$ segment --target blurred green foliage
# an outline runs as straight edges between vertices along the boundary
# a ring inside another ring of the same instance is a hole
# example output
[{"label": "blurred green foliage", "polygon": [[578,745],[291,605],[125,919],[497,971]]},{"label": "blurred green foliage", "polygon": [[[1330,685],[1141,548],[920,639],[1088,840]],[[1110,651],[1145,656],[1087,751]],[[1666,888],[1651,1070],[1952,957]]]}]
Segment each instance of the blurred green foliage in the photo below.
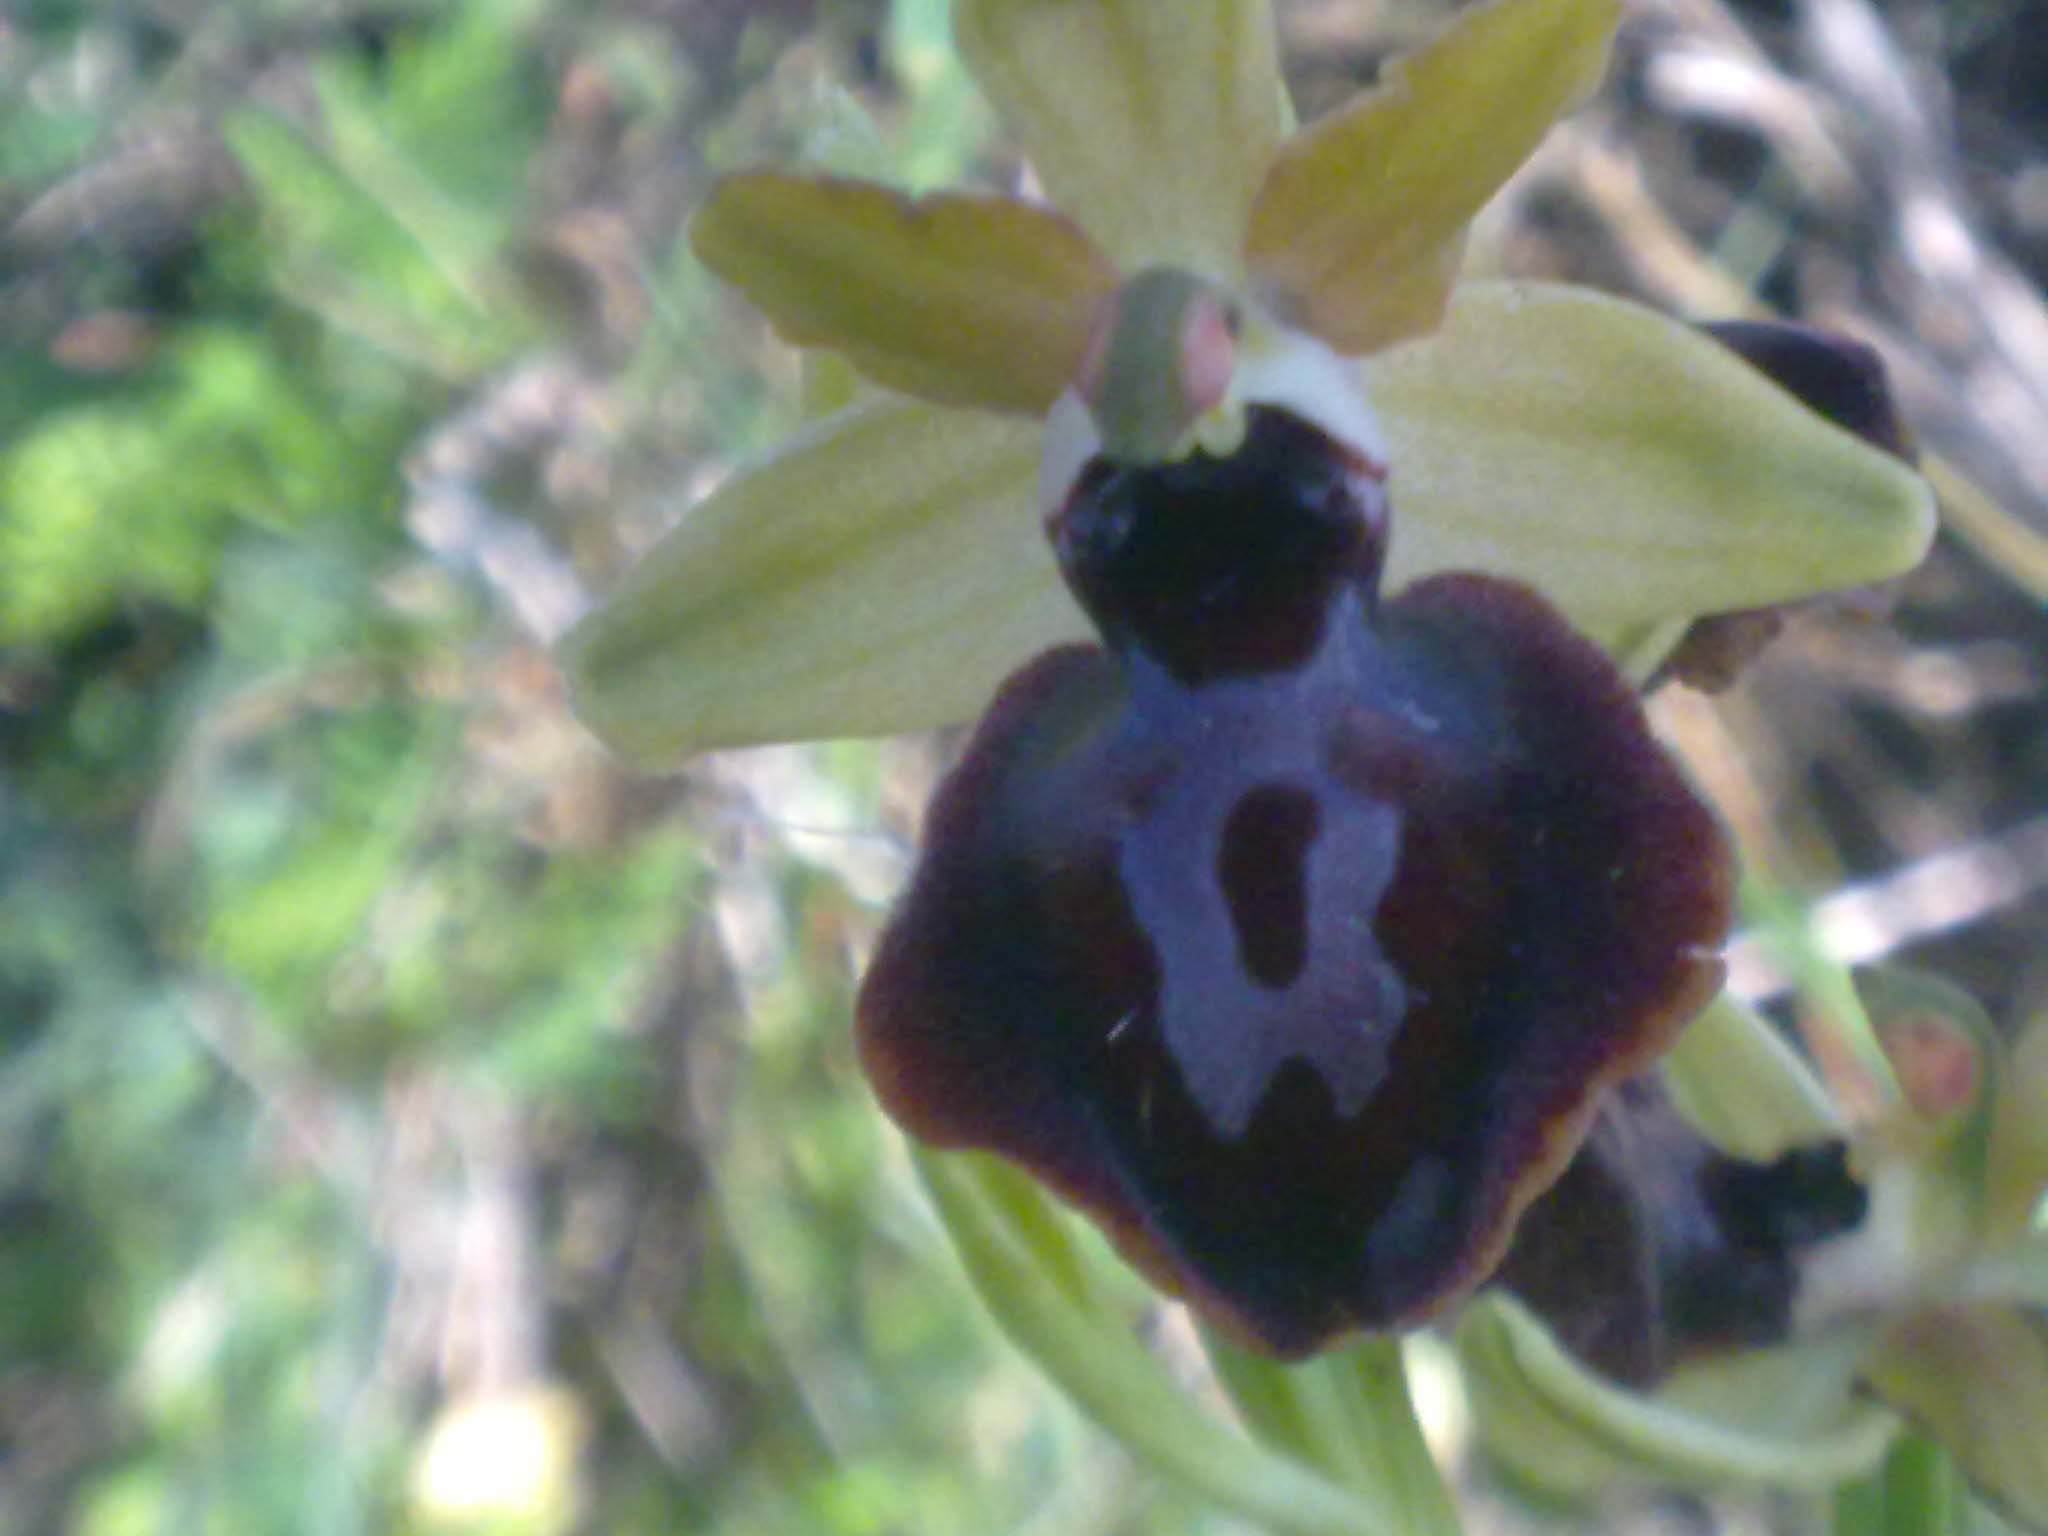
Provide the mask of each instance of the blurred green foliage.
[{"label": "blurred green foliage", "polygon": [[943,44],[943,4],[499,3],[133,5],[40,0],[0,24],[0,1530],[106,1536],[153,1533],[1150,1531],[1215,1529],[1103,1447],[1000,1347],[967,1296],[851,1066],[845,1028],[853,960],[876,918],[848,871],[876,849],[877,759],[869,748],[790,758],[773,771],[851,828],[805,856],[743,772],[651,782],[624,777],[568,720],[543,648],[566,588],[603,581],[707,471],[770,438],[797,410],[796,375],[691,263],[677,229],[706,167],[850,133],[909,183],[951,179],[977,154],[986,119]]}]

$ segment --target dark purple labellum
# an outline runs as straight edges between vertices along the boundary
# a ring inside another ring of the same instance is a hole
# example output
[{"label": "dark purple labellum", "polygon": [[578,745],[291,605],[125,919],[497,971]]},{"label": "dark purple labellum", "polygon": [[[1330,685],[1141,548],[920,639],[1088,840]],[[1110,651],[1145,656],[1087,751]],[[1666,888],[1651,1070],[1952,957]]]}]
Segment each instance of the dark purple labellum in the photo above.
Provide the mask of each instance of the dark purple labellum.
[{"label": "dark purple labellum", "polygon": [[1160,467],[1091,466],[1051,529],[1064,571],[1109,646],[1051,651],[1007,681],[932,807],[913,888],[885,933],[859,1000],[861,1058],[884,1104],[912,1133],[938,1145],[987,1148],[1018,1160],[1096,1216],[1151,1274],[1227,1325],[1279,1354],[1305,1353],[1345,1330],[1419,1320],[1479,1282],[1499,1257],[1521,1209],[1554,1179],[1581,1139],[1602,1090],[1646,1062],[1717,985],[1730,899],[1729,857],[1714,821],[1655,742],[1623,677],[1528,588],[1474,575],[1439,576],[1383,603],[1376,592],[1387,510],[1374,474],[1315,429],[1277,410],[1255,410],[1238,454]]}]

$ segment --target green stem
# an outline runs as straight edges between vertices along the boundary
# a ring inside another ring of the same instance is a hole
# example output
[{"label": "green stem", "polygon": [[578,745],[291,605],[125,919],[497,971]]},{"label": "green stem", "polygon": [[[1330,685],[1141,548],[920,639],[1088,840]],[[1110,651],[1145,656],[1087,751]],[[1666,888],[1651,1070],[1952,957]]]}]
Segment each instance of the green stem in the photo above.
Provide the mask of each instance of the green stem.
[{"label": "green stem", "polygon": [[1329,1361],[1340,1377],[1352,1440],[1369,1465],[1379,1495],[1393,1504],[1394,1528],[1411,1536],[1459,1536],[1462,1526],[1447,1486],[1427,1444],[1415,1412],[1402,1345],[1396,1336],[1378,1335],[1363,1339]]},{"label": "green stem", "polygon": [[1833,1502],[1832,1536],[1883,1536],[1885,1503],[1882,1468],[1866,1476],[1842,1485],[1835,1492]]},{"label": "green stem", "polygon": [[1915,1434],[1901,1438],[1877,1472],[1837,1490],[1834,1503],[1834,1536],[1966,1536],[1969,1526],[1967,1493],[1962,1478],[1946,1450],[1930,1437]]},{"label": "green stem", "polygon": [[1041,1199],[1016,1173],[984,1157],[918,1152],[917,1164],[975,1289],[1005,1333],[1085,1412],[1137,1456],[1223,1508],[1272,1530],[1300,1536],[1381,1536],[1389,1530],[1379,1511],[1293,1458],[1274,1453],[1202,1411],[1130,1331],[1128,1321],[1091,1302],[1096,1286],[1075,1286],[1070,1253],[1039,1254],[1048,1233],[1039,1217],[1020,1221],[1021,1203]]},{"label": "green stem", "polygon": [[1678,1112],[1721,1150],[1758,1162],[1770,1162],[1790,1147],[1842,1135],[1842,1122],[1822,1082],[1783,1037],[1750,1006],[1723,992],[1691,1021],[1659,1064],[1664,1083]]},{"label": "green stem", "polygon": [[[1771,885],[1765,876],[1752,869],[1741,882],[1740,905],[1746,919],[1759,929],[1809,1005],[1800,1020],[1835,1103],[1846,1106],[1865,1101],[1865,1113],[1899,1101],[1902,1095],[1892,1065],[1871,1023],[1849,967],[1826,954],[1809,926],[1808,915],[1793,897]],[[1846,1071],[1857,1075],[1861,1083],[1834,1082],[1831,1075]]]},{"label": "green stem", "polygon": [[1967,1507],[1962,1480],[1947,1450],[1928,1436],[1914,1434],[1902,1440],[1889,1457],[1883,1472],[1886,1489],[1886,1536],[1964,1536],[1967,1525]]},{"label": "green stem", "polygon": [[1400,1342],[1389,1336],[1373,1336],[1304,1364],[1290,1366],[1242,1349],[1212,1332],[1204,1340],[1212,1365],[1248,1427],[1268,1445],[1318,1467],[1371,1503],[1385,1527],[1408,1536],[1457,1536],[1461,1529],[1456,1510],[1415,1417]]},{"label": "green stem", "polygon": [[1315,1466],[1345,1485],[1373,1492],[1371,1470],[1352,1432],[1344,1396],[1326,1359],[1291,1366],[1239,1346],[1213,1330],[1204,1330],[1205,1352],[1218,1379],[1246,1427],[1269,1447]]}]

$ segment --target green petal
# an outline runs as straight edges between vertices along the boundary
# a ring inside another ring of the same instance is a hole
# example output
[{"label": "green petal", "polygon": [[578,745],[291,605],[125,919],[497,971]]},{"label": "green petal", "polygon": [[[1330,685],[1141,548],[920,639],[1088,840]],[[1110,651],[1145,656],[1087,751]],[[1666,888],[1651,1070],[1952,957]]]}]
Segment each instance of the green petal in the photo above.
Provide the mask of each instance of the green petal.
[{"label": "green petal", "polygon": [[960,53],[1029,159],[1047,192],[1127,273],[1154,264],[1180,266],[1228,283],[1239,275],[1241,241],[1253,192],[1285,130],[1288,112],[1266,0],[1206,0],[1197,6],[1149,0],[958,0],[953,29]]},{"label": "green petal", "polygon": [[858,403],[792,438],[766,461],[734,476],[686,516],[563,642],[561,657],[579,714],[610,746],[636,759],[670,762],[711,747],[904,731],[971,717],[1021,657],[1089,630],[1059,581],[1032,505],[1039,429],[1008,418],[952,411],[891,398]]},{"label": "green petal", "polygon": [[1890,1329],[1867,1376],[1872,1386],[1889,1404],[1910,1416],[1953,1455],[1980,1495],[2028,1529],[2048,1530],[2048,1328],[2042,1313],[2016,1308],[1979,1306],[1925,1309]]},{"label": "green petal", "polygon": [[837,348],[875,382],[937,402],[1040,415],[1070,382],[1084,353],[1096,305],[1114,283],[1114,271],[1075,226],[1049,210],[1010,199],[947,192],[915,200],[873,182],[761,171],[721,179],[691,224],[692,247],[707,266],[745,293],[790,344]]},{"label": "green petal", "polygon": [[1688,1368],[1655,1395],[1622,1390],[1578,1364],[1522,1305],[1497,1292],[1466,1308],[1455,1336],[1481,1438],[1489,1450],[1528,1482],[1554,1495],[1585,1498],[1620,1483],[1663,1483],[1698,1489],[1747,1484],[1820,1491],[1876,1465],[1897,1428],[1891,1416],[1854,1400],[1852,1371],[1863,1342],[1847,1332],[1773,1350],[1751,1350],[1710,1367]]},{"label": "green petal", "polygon": [[1252,209],[1245,257],[1257,280],[1271,289],[1276,311],[1346,352],[1371,351],[1434,327],[1450,294],[1465,226],[1536,147],[1553,122],[1592,92],[1604,73],[1610,40],[1620,17],[1620,0],[1499,0],[1467,10],[1432,45],[1396,65],[1382,85],[1290,139],[1262,184]]},{"label": "green petal", "polygon": [[1724,993],[1694,1018],[1659,1064],[1674,1106],[1692,1126],[1727,1154],[1761,1163],[1771,1161],[1790,1149],[1844,1134],[1840,1119],[1822,1084],[1783,1036],[1744,1002]]},{"label": "green petal", "polygon": [[1717,343],[1646,309],[1583,289],[1539,285],[1469,284],[1459,289],[1440,332],[1361,363],[1390,444],[1394,522],[1390,586],[1444,569],[1471,569],[1519,578],[1541,589],[1580,627],[1603,641],[1638,631],[1649,620],[1758,606],[1896,576],[1920,561],[1936,529],[1933,498],[1924,481],[1897,461],[1823,419]]}]

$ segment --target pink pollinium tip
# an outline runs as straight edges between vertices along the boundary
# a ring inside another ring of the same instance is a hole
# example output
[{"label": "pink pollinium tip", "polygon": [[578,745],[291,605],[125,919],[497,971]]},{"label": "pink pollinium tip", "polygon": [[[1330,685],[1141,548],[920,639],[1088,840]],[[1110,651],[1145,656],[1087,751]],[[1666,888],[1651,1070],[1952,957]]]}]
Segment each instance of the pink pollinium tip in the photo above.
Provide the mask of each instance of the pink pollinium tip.
[{"label": "pink pollinium tip", "polygon": [[1219,294],[1205,293],[1194,298],[1184,313],[1179,342],[1177,375],[1179,390],[1191,420],[1206,414],[1225,399],[1234,372],[1237,335],[1237,319],[1229,303]]}]

